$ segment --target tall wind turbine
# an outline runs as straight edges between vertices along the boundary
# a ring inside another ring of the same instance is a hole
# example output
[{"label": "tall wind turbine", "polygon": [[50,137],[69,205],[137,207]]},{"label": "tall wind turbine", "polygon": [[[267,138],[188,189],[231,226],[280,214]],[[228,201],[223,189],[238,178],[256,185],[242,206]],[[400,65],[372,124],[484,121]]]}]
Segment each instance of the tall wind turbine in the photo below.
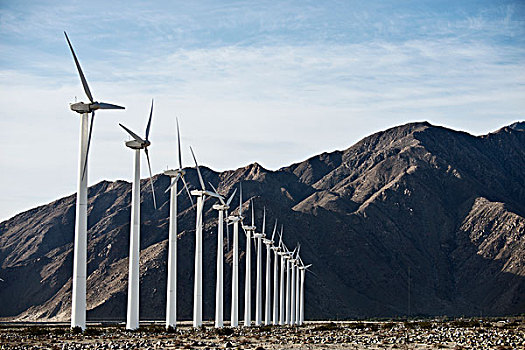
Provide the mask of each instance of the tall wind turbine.
[{"label": "tall wind turbine", "polygon": [[201,188],[200,190],[195,190],[191,191],[191,194],[197,197],[196,220],[196,233],[195,256],[195,267],[194,290],[193,324],[193,327],[200,327],[202,324],[202,243],[203,213],[204,200],[206,195],[218,198],[223,198],[215,192],[213,192],[206,190],[202,176],[196,159],[192,148],[190,147],[191,152],[193,157],[198,175]]},{"label": "tall wind turbine", "polygon": [[[295,266],[296,262],[296,259],[293,254],[289,261],[290,265],[291,272],[290,293],[291,293],[290,310],[290,325],[294,325],[295,324],[295,320],[296,312],[295,314],[296,300],[296,270]],[[296,250],[293,251],[296,252]]]},{"label": "tall wind turbine", "polygon": [[286,315],[286,319],[285,323],[288,325],[292,324],[291,323],[291,303],[290,305],[291,299],[290,301],[291,293],[291,260],[295,252],[295,249],[293,252],[289,252],[284,243],[283,242],[283,246],[287,254],[285,255],[287,264],[286,271],[286,306],[285,304],[286,309],[285,311]]},{"label": "tall wind turbine", "polygon": [[191,202],[193,203],[187,184],[184,178],[185,172],[182,166],[182,159],[180,141],[180,136],[178,120],[176,120],[177,127],[178,155],[179,169],[167,170],[163,173],[170,177],[171,184],[165,192],[170,191],[170,219],[169,228],[168,251],[168,261],[167,292],[166,315],[166,328],[176,328],[177,304],[177,238],[178,240],[177,216],[178,212],[177,207],[177,201],[178,193],[177,182],[181,179]]},{"label": "tall wind turbine", "polygon": [[295,261],[294,263],[294,267],[296,272],[295,293],[295,308],[294,306],[295,314],[295,324],[299,324],[300,304],[300,272],[299,270],[300,262],[299,258],[300,244],[298,244],[298,248]]},{"label": "tall wind turbine", "polygon": [[[279,277],[278,279],[279,274],[278,269],[279,271],[279,261],[280,241],[278,247],[272,244],[272,248],[271,248],[274,252],[274,268],[273,277],[274,281],[273,296],[273,312],[272,325],[278,325],[279,323],[278,309],[279,305]],[[274,228],[274,232],[272,235],[272,241],[275,234],[277,223],[276,219],[276,224]]]},{"label": "tall wind turbine", "polygon": [[243,229],[246,234],[246,258],[245,281],[245,294],[244,321],[244,326],[249,327],[251,324],[251,240],[255,232],[256,228],[254,221],[254,210],[253,203],[254,202],[250,201],[251,209],[251,218],[252,216],[251,226],[247,226],[243,225]]},{"label": "tall wind turbine", "polygon": [[[236,188],[233,193],[227,201],[226,203],[221,196],[220,198],[219,196],[220,204],[213,205],[213,209],[218,210],[218,225],[217,248],[217,268],[216,291],[215,328],[222,328],[224,324],[223,323],[223,278],[224,242],[223,232],[224,212],[228,210],[231,202],[236,192]],[[210,182],[210,185],[213,189],[215,193],[218,193],[214,186]],[[227,213],[225,217],[228,217]]]},{"label": "tall wind turbine", "polygon": [[300,273],[300,306],[299,319],[299,323],[297,324],[302,325],[304,322],[304,286],[306,270],[313,265],[310,264],[305,266],[301,258],[299,258],[300,262],[300,267],[299,265]]},{"label": "tall wind turbine", "polygon": [[282,240],[283,226],[281,226],[280,238],[279,243],[277,254],[281,257],[280,261],[281,265],[280,281],[279,302],[279,325],[283,325],[286,323],[285,314],[285,285],[286,265],[286,261],[288,254],[283,244]]},{"label": "tall wind turbine", "polygon": [[263,242],[266,246],[266,279],[265,302],[265,325],[269,325],[271,323],[270,319],[271,315],[270,316],[271,310],[271,289],[270,284],[271,268],[271,248],[274,242],[274,237],[276,232],[277,226],[277,220],[276,220],[273,231],[272,238],[270,239],[263,238]]},{"label": "tall wind turbine", "polygon": [[140,242],[140,152],[143,148],[147,158],[154,205],[156,210],[156,200],[153,185],[151,167],[148,148],[151,144],[149,138],[153,109],[153,99],[152,101],[149,119],[147,125],[145,135],[145,140],[140,137],[122,124],[118,124],[134,139],[126,142],[125,145],[135,151],[134,172],[132,187],[131,219],[130,230],[130,244],[129,267],[128,296],[128,303],[126,328],[132,330],[139,328],[139,264]]},{"label": "tall wind turbine", "polygon": [[264,207],[263,220],[263,224],[261,233],[255,233],[254,237],[257,241],[257,246],[256,279],[256,316],[255,325],[259,327],[262,323],[262,240],[265,236],[265,209]]},{"label": "tall wind turbine", "polygon": [[[69,105],[71,110],[81,114],[80,125],[79,157],[78,174],[78,181],[76,205],[74,249],[72,292],[71,327],[80,327],[84,331],[86,327],[86,280],[87,270],[86,266],[87,262],[87,162],[90,143],[95,114],[95,110],[102,109],[124,109],[124,107],[111,104],[98,102],[94,101],[87,82],[67,34],[64,32],[65,36],[73,57],[85,92],[90,102],[86,104],[82,102],[75,103]],[[91,121],[89,121],[89,113],[91,113]]]},{"label": "tall wind turbine", "polygon": [[229,223],[233,224],[233,245],[232,250],[233,254],[232,269],[232,286],[231,309],[231,321],[230,323],[231,327],[238,327],[238,272],[239,254],[238,250],[239,222],[242,222],[242,185],[240,185],[239,206],[239,213],[237,216],[233,215],[227,217]]}]

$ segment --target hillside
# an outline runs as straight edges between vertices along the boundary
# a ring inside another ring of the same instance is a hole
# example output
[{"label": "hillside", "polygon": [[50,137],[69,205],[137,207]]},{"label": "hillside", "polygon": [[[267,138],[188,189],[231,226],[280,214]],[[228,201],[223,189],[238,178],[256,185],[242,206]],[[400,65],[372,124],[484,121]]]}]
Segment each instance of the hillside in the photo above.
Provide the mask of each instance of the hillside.
[{"label": "hillside", "polygon": [[[264,205],[271,223],[276,217],[285,227],[285,241],[289,247],[300,241],[303,259],[314,264],[306,282],[306,319],[419,315],[497,315],[525,313],[525,123],[516,123],[492,133],[479,137],[422,122],[403,125],[368,136],[346,150],[322,154],[275,171],[266,170],[256,163],[235,170],[218,173],[204,167],[204,179],[218,185],[219,192],[229,195],[242,180],[245,204],[253,196],[259,225]],[[22,213],[0,224],[0,301],[0,317],[30,320],[68,320],[70,312],[75,199],[73,195]],[[126,306],[131,183],[103,181],[89,188],[88,229],[88,319],[125,319]],[[170,178],[156,174],[154,182],[159,208],[153,211],[150,188],[143,179],[141,198],[141,282],[140,313],[142,319],[163,319],[165,312],[166,269],[169,201],[165,192]],[[195,212],[184,194],[179,199],[178,315],[180,319],[192,319],[194,231]],[[214,311],[216,239],[216,216],[210,199],[205,206],[204,259],[204,317],[211,320]],[[225,318],[229,318],[231,257],[228,253],[225,268]],[[195,170],[187,169],[189,184],[198,185]],[[240,276],[244,276],[244,255],[240,253]],[[240,247],[246,246],[241,234]],[[239,288],[244,289],[242,277]]]}]

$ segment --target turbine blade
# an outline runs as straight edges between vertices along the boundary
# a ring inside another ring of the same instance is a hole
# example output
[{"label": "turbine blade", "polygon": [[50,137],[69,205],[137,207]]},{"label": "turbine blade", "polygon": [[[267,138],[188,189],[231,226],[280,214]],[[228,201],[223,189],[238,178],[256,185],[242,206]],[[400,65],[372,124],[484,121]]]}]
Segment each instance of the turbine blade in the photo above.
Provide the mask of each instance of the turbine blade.
[{"label": "turbine blade", "polygon": [[123,125],[119,123],[120,126],[132,136],[135,140],[139,142],[144,143],[145,141],[136,134],[129,129]]},{"label": "turbine blade", "polygon": [[71,43],[68,37],[66,32],[64,31],[65,36],[69,46],[75,62],[85,93],[92,104],[94,101],[87,82],[80,65]]},{"label": "turbine blade", "polygon": [[205,191],[205,187],[203,179],[197,162],[192,148],[191,149],[191,145],[190,148],[195,164],[199,179],[199,181],[201,185],[202,190]]},{"label": "turbine blade", "polygon": [[145,135],[146,141],[150,140],[149,139],[149,135],[151,123],[152,118],[153,106],[154,101],[152,98],[150,113]]},{"label": "turbine blade", "polygon": [[219,200],[220,200],[221,204],[225,205],[225,203],[222,196],[218,194],[218,192],[214,186],[213,186],[211,182],[208,182],[212,188],[214,192],[214,193]]},{"label": "turbine blade", "polygon": [[264,206],[263,208],[263,219],[262,230],[262,234],[265,234],[265,222],[266,210]]},{"label": "turbine blade", "polygon": [[180,136],[179,127],[178,118],[176,118],[177,131],[178,149],[178,155],[179,165],[179,169],[182,170],[182,160],[181,151]]},{"label": "turbine blade", "polygon": [[91,120],[89,127],[89,131],[88,138],[86,153],[85,159],[82,172],[82,180],[83,180],[85,175],[87,166],[89,150],[90,148],[90,144],[93,127],[95,113],[96,112],[92,111]]},{"label": "turbine blade", "polygon": [[150,181],[152,192],[153,198],[154,208],[157,209],[156,200],[153,183],[152,176],[151,166],[150,161],[149,153],[147,148],[144,148],[145,153],[147,158],[148,165],[150,176]]},{"label": "turbine blade", "polygon": [[297,245],[297,252],[296,257],[299,257],[299,254],[301,246],[299,242]]},{"label": "turbine blade", "polygon": [[184,176],[181,176],[184,186],[184,188],[185,188],[188,195],[191,203],[192,203],[192,208],[194,205],[194,203],[191,196],[189,189],[185,180]]},{"label": "turbine blade", "polygon": [[282,244],[283,229],[283,225],[281,225],[281,230],[279,236],[279,248],[283,243]]},{"label": "turbine blade", "polygon": [[237,189],[235,188],[233,193],[228,200],[227,199],[226,205],[229,206],[234,197],[236,193]]},{"label": "turbine blade", "polygon": [[172,181],[170,185],[165,191],[165,193],[169,192],[171,189],[177,182],[181,176],[181,175],[179,172],[173,181]]},{"label": "turbine blade", "polygon": [[96,107],[98,107],[98,109],[125,109],[125,107],[120,106],[112,104],[98,102],[98,103],[95,104]]},{"label": "turbine blade", "polygon": [[276,218],[275,223],[272,235],[271,241],[272,241],[273,243],[274,239],[277,229],[277,220]]},{"label": "turbine blade", "polygon": [[243,218],[242,217],[242,202],[243,204],[242,199],[242,183],[241,181],[239,185],[240,189],[239,204],[239,217]]},{"label": "turbine blade", "polygon": [[[229,251],[229,245],[230,237],[229,226],[227,222],[226,226],[227,236],[227,251]],[[228,214],[228,210],[226,210],[226,217],[227,219],[229,215]]]},{"label": "turbine blade", "polygon": [[254,211],[253,200],[250,200],[251,207],[252,221],[252,226],[255,226],[254,219],[255,221],[254,215]]}]

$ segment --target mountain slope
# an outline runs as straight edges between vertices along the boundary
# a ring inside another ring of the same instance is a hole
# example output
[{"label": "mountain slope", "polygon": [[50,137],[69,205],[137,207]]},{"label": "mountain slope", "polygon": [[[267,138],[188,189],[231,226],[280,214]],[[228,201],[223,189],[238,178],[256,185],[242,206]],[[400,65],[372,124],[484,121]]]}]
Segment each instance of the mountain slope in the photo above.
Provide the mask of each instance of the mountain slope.
[{"label": "mountain slope", "polygon": [[[261,220],[262,206],[266,206],[271,221],[278,218],[285,228],[285,241],[289,247],[300,241],[303,259],[314,264],[306,285],[307,318],[392,316],[409,314],[432,315],[499,315],[525,312],[525,136],[523,123],[516,123],[488,135],[478,137],[425,123],[407,124],[371,135],[345,150],[326,153],[275,171],[266,170],[256,163],[236,170],[219,173],[203,168],[204,179],[218,185],[219,192],[230,194],[241,180],[245,199],[254,198],[258,224]],[[68,319],[70,310],[72,258],[75,196],[70,196],[18,215],[0,224],[0,275],[5,281],[0,290],[0,300],[10,300],[0,305],[0,316],[23,319]],[[129,247],[130,183],[118,181],[98,183],[89,189],[88,230],[88,319],[125,319],[127,287],[127,256]],[[157,175],[154,180],[159,206],[157,212],[152,209],[150,186],[142,185],[141,264],[141,318],[164,318],[165,303],[167,243],[169,202],[164,190],[170,184],[167,176]],[[179,223],[178,318],[190,320],[192,311],[193,261],[195,214],[186,195],[179,196]],[[214,306],[216,239],[216,215],[209,200],[205,206],[204,257],[204,318],[213,318]],[[229,255],[225,269],[225,310],[229,310],[231,259]],[[244,256],[241,252],[239,288],[243,290]],[[194,169],[188,169],[189,183],[198,184]],[[240,247],[244,251],[245,241],[241,234]]]}]

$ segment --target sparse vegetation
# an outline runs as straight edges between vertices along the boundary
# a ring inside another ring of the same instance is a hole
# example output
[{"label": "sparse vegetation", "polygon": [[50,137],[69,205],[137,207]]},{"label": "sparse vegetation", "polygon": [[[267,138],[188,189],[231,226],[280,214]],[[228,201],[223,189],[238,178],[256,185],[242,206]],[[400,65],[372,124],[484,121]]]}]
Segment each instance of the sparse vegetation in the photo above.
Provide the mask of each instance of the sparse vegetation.
[{"label": "sparse vegetation", "polygon": [[340,328],[340,326],[333,322],[329,322],[329,323],[320,324],[313,329],[315,331],[327,331],[336,330]]}]

